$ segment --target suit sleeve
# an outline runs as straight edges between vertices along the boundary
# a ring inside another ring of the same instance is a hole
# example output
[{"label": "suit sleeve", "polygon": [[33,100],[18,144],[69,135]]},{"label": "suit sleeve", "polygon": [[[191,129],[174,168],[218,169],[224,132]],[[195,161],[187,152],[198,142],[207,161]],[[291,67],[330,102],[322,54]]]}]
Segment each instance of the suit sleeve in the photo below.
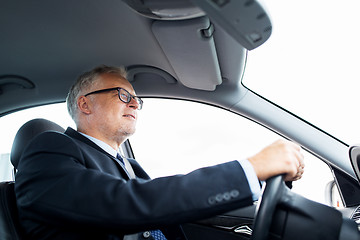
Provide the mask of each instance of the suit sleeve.
[{"label": "suit sleeve", "polygon": [[81,150],[72,139],[65,135],[53,132],[48,132],[38,136],[25,150],[19,164],[16,176],[15,190],[21,218],[30,218],[38,221],[67,227],[75,224],[79,226],[98,228],[102,230],[113,230],[127,232],[141,231],[147,229],[193,221],[252,204],[252,195],[244,173],[239,163],[235,161],[210,167],[199,169],[185,175],[178,175],[150,180],[134,179],[128,181],[93,169],[88,169]]}]

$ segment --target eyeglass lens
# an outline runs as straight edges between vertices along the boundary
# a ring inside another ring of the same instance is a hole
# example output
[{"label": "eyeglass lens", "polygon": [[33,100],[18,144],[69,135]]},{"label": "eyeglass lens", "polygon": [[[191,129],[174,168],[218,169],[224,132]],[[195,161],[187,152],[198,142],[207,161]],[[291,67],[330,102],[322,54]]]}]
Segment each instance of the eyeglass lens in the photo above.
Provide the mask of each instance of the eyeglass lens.
[{"label": "eyeglass lens", "polygon": [[120,88],[119,91],[119,96],[120,100],[124,102],[125,103],[129,103],[131,100],[131,98],[135,98],[134,99],[137,103],[139,105],[138,109],[140,110],[142,107],[142,100],[139,98],[135,96],[133,96],[128,92],[124,89]]}]

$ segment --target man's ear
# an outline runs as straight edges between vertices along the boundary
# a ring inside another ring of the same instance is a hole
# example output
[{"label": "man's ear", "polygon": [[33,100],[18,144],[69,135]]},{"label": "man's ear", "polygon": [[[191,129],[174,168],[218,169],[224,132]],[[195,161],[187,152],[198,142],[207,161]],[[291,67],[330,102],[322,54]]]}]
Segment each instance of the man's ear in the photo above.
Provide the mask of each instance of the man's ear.
[{"label": "man's ear", "polygon": [[77,101],[77,104],[80,111],[85,114],[90,114],[91,112],[91,103],[89,98],[88,100],[88,98],[84,96],[80,96]]}]

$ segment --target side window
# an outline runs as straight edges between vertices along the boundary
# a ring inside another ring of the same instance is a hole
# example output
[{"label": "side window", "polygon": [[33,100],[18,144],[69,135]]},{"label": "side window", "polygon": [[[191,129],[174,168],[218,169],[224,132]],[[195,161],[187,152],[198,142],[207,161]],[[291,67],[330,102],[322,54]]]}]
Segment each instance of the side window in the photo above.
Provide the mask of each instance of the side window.
[{"label": "side window", "polygon": [[[133,150],[136,158],[152,178],[176,174],[185,174],[195,169],[237,159],[247,158],[260,150],[267,145],[280,138],[277,134],[247,119],[222,109],[198,103],[176,100],[152,99],[145,99],[144,109],[139,112],[137,131],[130,139]],[[0,118],[0,130],[1,134],[0,141],[0,181],[13,180],[13,168],[10,162],[10,153],[13,141],[17,131],[26,121],[36,118],[43,118],[53,121],[65,128],[69,126],[74,127],[74,123],[68,115],[65,104],[61,103],[28,109],[4,116]],[[294,183],[293,191],[313,200],[325,203],[325,190],[328,183],[333,180],[331,172],[327,165],[309,153],[303,151],[306,165],[305,173],[302,179]]]},{"label": "side window", "polygon": [[13,172],[13,167],[10,161],[10,153],[13,141],[16,134],[18,130],[23,124],[32,119],[39,118],[44,118],[55,122],[66,129],[68,125],[69,126],[73,126],[74,124],[71,119],[67,112],[65,103],[61,103],[59,104],[54,104],[38,107],[28,109],[17,112],[4,116],[0,118],[0,130],[1,134],[0,141],[0,181],[8,181],[14,179]]},{"label": "side window", "polygon": [[[136,158],[152,178],[176,174],[185,174],[198,168],[228,161],[247,158],[281,137],[264,127],[245,118],[225,110],[202,104],[191,102],[176,100],[152,99],[145,99],[144,108],[140,111],[137,126],[137,131],[130,139],[131,145]],[[325,203],[325,192],[326,186],[333,178],[329,167],[320,160],[304,150],[306,168],[302,180],[293,183],[293,191],[318,202]]]}]

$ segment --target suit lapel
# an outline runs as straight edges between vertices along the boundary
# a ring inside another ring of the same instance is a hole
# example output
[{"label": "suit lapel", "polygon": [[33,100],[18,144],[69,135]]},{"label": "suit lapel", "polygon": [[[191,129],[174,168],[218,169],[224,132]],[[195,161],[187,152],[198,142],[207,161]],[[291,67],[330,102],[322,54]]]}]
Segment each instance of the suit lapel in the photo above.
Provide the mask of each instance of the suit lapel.
[{"label": "suit lapel", "polygon": [[[105,151],[100,147],[89,139],[79,133],[75,130],[69,127],[65,132],[65,134],[90,146],[109,157],[115,162],[119,169],[119,171],[123,172],[128,176],[128,180],[132,178],[131,177],[125,168],[125,166],[118,161],[120,160],[118,160],[110,154]],[[187,239],[184,234],[182,230],[181,226],[171,226],[173,227],[168,227],[164,229],[161,229],[169,239],[178,239],[185,240]],[[140,178],[146,179],[150,179],[150,178],[137,162],[133,159],[126,159],[133,169],[135,173],[138,173]]]},{"label": "suit lapel", "polygon": [[66,129],[65,134],[86,144],[94,148],[100,152],[104,154],[113,160],[116,164],[121,172],[123,172],[128,178],[127,180],[131,179],[131,177],[125,167],[120,161],[110,154],[104,150],[92,141],[86,137],[79,133],[75,130],[69,127]]}]

